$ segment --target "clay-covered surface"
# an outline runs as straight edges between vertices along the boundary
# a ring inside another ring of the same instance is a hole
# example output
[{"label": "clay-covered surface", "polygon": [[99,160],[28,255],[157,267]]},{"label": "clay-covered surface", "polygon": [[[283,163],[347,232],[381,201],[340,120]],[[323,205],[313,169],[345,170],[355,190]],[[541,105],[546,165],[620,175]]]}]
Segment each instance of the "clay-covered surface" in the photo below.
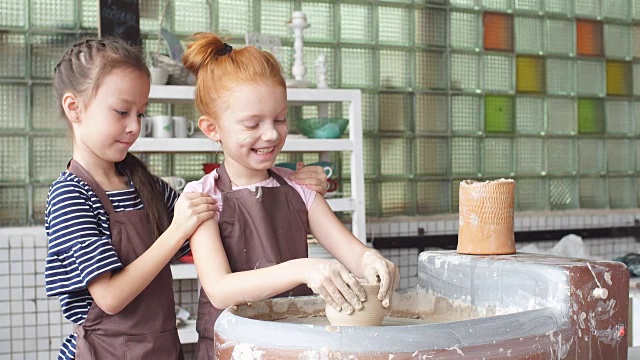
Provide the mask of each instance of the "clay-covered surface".
[{"label": "clay-covered surface", "polygon": [[[227,309],[215,324],[217,359],[489,359],[627,359],[627,339],[625,334],[628,311],[628,273],[623,264],[612,262],[597,262],[522,254],[507,256],[470,256],[447,252],[421,253],[419,264],[419,285],[414,289],[394,295],[388,326],[368,327],[335,327],[324,324],[324,302],[317,296],[268,300]],[[595,287],[608,289],[607,299],[595,299],[591,292]]]},{"label": "clay-covered surface", "polygon": [[[219,359],[242,359],[249,353],[252,359],[307,359],[375,358],[380,359],[399,358],[423,355],[428,358],[437,354],[440,359],[458,358],[463,354],[474,354],[481,357],[498,358],[501,347],[504,352],[505,359],[521,353],[530,356],[536,354],[548,354],[553,340],[544,334],[556,329],[558,325],[555,314],[549,309],[541,309],[515,314],[482,317],[469,307],[460,307],[442,300],[428,299],[434,296],[416,289],[396,296],[390,317],[396,325],[372,327],[336,327],[326,324],[323,311],[324,303],[319,297],[311,297],[270,300],[226,310],[216,323],[216,353]],[[320,320],[320,324],[298,324],[298,319],[307,322],[309,318]],[[405,318],[410,325],[400,325]],[[449,311],[456,307],[462,310]]]}]

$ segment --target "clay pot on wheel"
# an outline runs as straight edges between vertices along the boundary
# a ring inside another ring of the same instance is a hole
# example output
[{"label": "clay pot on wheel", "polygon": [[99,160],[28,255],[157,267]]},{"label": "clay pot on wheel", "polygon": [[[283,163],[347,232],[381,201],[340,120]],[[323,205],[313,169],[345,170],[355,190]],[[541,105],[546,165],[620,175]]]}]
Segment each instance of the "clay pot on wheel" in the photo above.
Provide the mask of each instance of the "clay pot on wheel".
[{"label": "clay pot on wheel", "polygon": [[348,314],[345,312],[339,312],[328,305],[325,306],[325,310],[326,316],[330,324],[334,326],[380,326],[384,318],[388,313],[388,309],[384,308],[381,302],[377,297],[379,289],[379,284],[370,284],[360,281],[366,293],[366,301],[363,302],[363,308],[360,310],[355,310],[352,314]]}]

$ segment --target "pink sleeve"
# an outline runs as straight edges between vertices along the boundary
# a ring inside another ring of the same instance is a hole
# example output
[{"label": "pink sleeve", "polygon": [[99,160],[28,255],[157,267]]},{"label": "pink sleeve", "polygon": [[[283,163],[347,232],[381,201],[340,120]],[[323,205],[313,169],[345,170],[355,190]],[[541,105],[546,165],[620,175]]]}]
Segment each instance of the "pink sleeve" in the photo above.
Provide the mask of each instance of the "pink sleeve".
[{"label": "pink sleeve", "polygon": [[295,172],[287,168],[279,167],[272,167],[271,170],[275,172],[283,178],[290,185],[297,191],[303,200],[308,210],[309,210],[314,200],[317,193],[316,192],[294,182],[289,179],[290,175]]},{"label": "pink sleeve", "polygon": [[216,202],[219,205],[218,210],[215,215],[217,221],[219,220],[222,209],[222,199],[221,192],[217,188],[215,182],[218,177],[217,171],[216,170],[206,175],[199,180],[187,183],[183,191],[184,192],[198,192],[205,193],[211,196]]}]

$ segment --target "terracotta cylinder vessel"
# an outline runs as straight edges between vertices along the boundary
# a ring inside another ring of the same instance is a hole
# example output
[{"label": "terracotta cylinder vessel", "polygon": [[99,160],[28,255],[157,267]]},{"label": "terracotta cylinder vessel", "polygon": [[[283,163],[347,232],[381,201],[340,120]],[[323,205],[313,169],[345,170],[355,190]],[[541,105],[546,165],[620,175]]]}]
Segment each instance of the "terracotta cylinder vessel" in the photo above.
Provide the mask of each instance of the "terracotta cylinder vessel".
[{"label": "terracotta cylinder vessel", "polygon": [[516,252],[513,226],[514,212],[514,198],[515,182],[511,179],[499,179],[499,180],[480,182],[469,180],[461,181],[459,189],[459,227],[457,252],[462,254],[493,255],[512,254]]}]

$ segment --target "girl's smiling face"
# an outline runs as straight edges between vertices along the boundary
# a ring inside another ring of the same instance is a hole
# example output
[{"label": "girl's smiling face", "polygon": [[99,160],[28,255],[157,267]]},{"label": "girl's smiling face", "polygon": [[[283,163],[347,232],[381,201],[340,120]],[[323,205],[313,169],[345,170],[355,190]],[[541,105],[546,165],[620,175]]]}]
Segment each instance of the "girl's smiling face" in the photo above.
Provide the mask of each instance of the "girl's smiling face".
[{"label": "girl's smiling face", "polygon": [[268,168],[272,167],[285,142],[288,133],[287,122],[287,106],[286,89],[268,82],[237,84],[230,90],[224,93],[219,101],[218,110],[219,117],[214,130],[209,137],[214,140],[222,143],[225,156],[225,166],[231,177],[236,183],[241,182],[247,185],[266,180]]}]

